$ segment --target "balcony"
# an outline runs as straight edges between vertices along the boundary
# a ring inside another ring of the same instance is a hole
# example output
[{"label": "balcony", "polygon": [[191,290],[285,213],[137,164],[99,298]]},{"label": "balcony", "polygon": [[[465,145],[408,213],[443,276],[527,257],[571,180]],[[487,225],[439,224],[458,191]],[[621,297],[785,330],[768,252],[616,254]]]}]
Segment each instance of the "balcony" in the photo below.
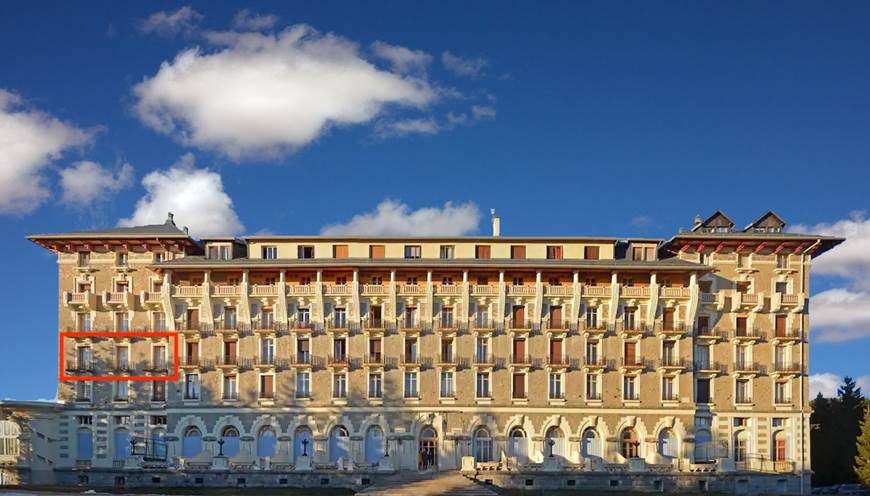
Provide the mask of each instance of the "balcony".
[{"label": "balcony", "polygon": [[[495,329],[495,324],[493,320],[489,319],[475,318],[469,322],[470,327],[475,330],[490,331]],[[525,329],[523,328],[515,328],[513,329]]]},{"label": "balcony", "polygon": [[701,374],[716,375],[725,375],[727,372],[725,365],[718,362],[712,362],[708,360],[704,360],[702,361],[696,361],[693,365],[693,370],[697,373]]},{"label": "balcony", "polygon": [[[282,365],[288,365],[294,367],[306,367],[312,365],[312,357],[310,352],[298,351],[286,359],[287,363]],[[282,360],[279,360],[280,363]]]},{"label": "balcony", "polygon": [[659,370],[674,372],[682,371],[690,367],[690,361],[682,357],[666,356],[659,360],[658,367]]},{"label": "balcony", "polygon": [[168,363],[164,360],[159,360],[155,361],[153,360],[146,364],[144,368],[145,372],[158,373],[168,373],[169,369]]},{"label": "balcony", "polygon": [[498,296],[499,292],[499,286],[495,285],[472,285],[471,288],[471,294],[474,296]]},{"label": "balcony", "polygon": [[440,284],[435,286],[435,294],[439,296],[462,296],[462,286],[453,284]]},{"label": "balcony", "polygon": [[347,367],[349,364],[349,359],[348,354],[344,353],[342,354],[332,354],[328,356],[328,365],[332,367],[339,367],[337,368]]},{"label": "balcony", "polygon": [[548,297],[573,297],[573,292],[574,290],[573,285],[549,285],[544,287],[544,295]]},{"label": "balcony", "polygon": [[611,295],[611,286],[607,285],[608,286],[584,286],[582,292],[582,297],[593,298],[609,298]]},{"label": "balcony", "polygon": [[257,319],[252,321],[252,326],[253,330],[259,333],[268,334],[274,332],[276,329],[276,324],[273,319],[269,318],[270,319]]},{"label": "balcony", "polygon": [[65,306],[77,308],[96,308],[96,295],[91,292],[64,292],[64,300]]},{"label": "balcony", "polygon": [[456,319],[442,319],[436,320],[435,325],[436,329],[443,332],[456,332],[459,328],[459,324],[454,320]]},{"label": "balcony", "polygon": [[493,355],[488,353],[475,353],[474,358],[474,364],[481,366],[493,366],[495,363],[495,359]]},{"label": "balcony", "polygon": [[273,297],[278,296],[278,286],[274,284],[267,284],[265,285],[252,285],[250,291],[250,296],[261,297]]},{"label": "balcony", "polygon": [[512,285],[508,287],[507,295],[514,297],[526,296],[527,297],[535,297],[537,293],[536,286],[518,285]]},{"label": "balcony", "polygon": [[551,354],[547,356],[546,362],[549,367],[554,368],[568,368],[570,365],[570,360],[568,356],[563,354],[561,355],[553,355]]},{"label": "balcony", "polygon": [[760,311],[762,308],[764,303],[764,299],[762,295],[758,293],[746,293],[734,292],[733,302],[734,310],[737,310],[743,308],[747,308],[754,312]]},{"label": "balcony", "polygon": [[260,355],[254,358],[254,366],[262,368],[269,368],[274,367],[278,364],[276,358],[273,353],[272,355],[266,354],[268,355]]},{"label": "balcony", "polygon": [[350,328],[349,323],[347,318],[340,318],[338,319],[330,318],[326,320],[326,326],[327,330],[341,332],[346,331]]},{"label": "balcony", "polygon": [[623,357],[621,360],[621,368],[624,370],[635,370],[633,371],[643,370],[645,367],[645,363],[641,358],[637,357]]},{"label": "balcony", "polygon": [[414,333],[418,332],[422,329],[422,325],[419,320],[409,321],[405,319],[401,319],[397,322],[399,330],[409,333]]},{"label": "balcony", "polygon": [[742,360],[737,360],[734,364],[734,372],[740,374],[757,374],[762,373],[763,370],[759,363],[750,361]]},{"label": "balcony", "polygon": [[241,293],[239,285],[215,285],[213,288],[212,295],[216,297],[239,297]]},{"label": "balcony", "polygon": [[733,341],[757,341],[763,339],[764,335],[760,329],[756,328],[749,329],[737,329],[732,332],[731,336]]},{"label": "balcony", "polygon": [[606,366],[606,360],[601,356],[594,356],[590,357],[586,355],[583,360],[584,367],[591,369],[604,369]]},{"label": "balcony", "polygon": [[529,331],[533,329],[533,325],[530,319],[517,320],[511,319],[507,319],[506,328],[515,331]]},{"label": "balcony", "polygon": [[458,361],[455,353],[451,352],[441,352],[439,355],[439,365],[457,365]]},{"label": "balcony", "polygon": [[704,292],[700,294],[700,303],[704,305],[716,305],[718,299],[716,293],[708,293]]},{"label": "balcony", "polygon": [[657,333],[667,336],[681,336],[687,333],[688,329],[686,325],[681,323],[658,323],[656,326]]},{"label": "balcony", "polygon": [[774,361],[772,368],[772,372],[777,375],[781,376],[786,375],[796,375],[800,374],[802,370],[801,366],[798,362],[778,361]]},{"label": "balcony", "polygon": [[361,295],[366,296],[386,296],[388,293],[388,287],[383,284],[363,284],[360,288]]},{"label": "balcony", "polygon": [[648,326],[643,325],[634,323],[619,322],[617,325],[617,330],[622,334],[624,338],[638,337],[647,334],[649,330]]},{"label": "balcony", "polygon": [[531,366],[531,357],[529,354],[511,353],[510,358],[511,359],[510,364],[517,366]]},{"label": "balcony", "polygon": [[129,363],[125,361],[120,363],[116,362],[112,368],[113,372],[120,374],[128,374],[133,370]]},{"label": "balcony", "polygon": [[105,292],[103,298],[105,306],[114,306],[126,308],[132,308],[134,305],[134,297],[132,293],[125,291],[119,292]]},{"label": "balcony", "polygon": [[422,285],[415,285],[403,284],[398,286],[398,295],[403,296],[424,296],[426,293],[426,287]]},{"label": "balcony", "polygon": [[303,285],[287,285],[287,296],[314,296],[316,286],[312,284],[307,284]]},{"label": "balcony", "polygon": [[199,367],[201,362],[199,356],[184,356],[181,361],[180,366],[183,368],[195,368]]},{"label": "balcony", "polygon": [[695,332],[696,339],[704,341],[722,341],[727,340],[727,332],[712,329],[708,326],[696,328],[696,334]]},{"label": "balcony", "polygon": [[161,304],[161,291],[142,291],[140,294],[140,301],[143,306],[156,306]]},{"label": "balcony", "polygon": [[660,297],[664,299],[686,299],[691,297],[691,288],[687,287],[662,287],[660,291]]},{"label": "balcony", "polygon": [[174,285],[173,287],[172,296],[177,297],[189,298],[196,297],[201,297],[202,293],[202,286],[196,285]]},{"label": "balcony", "polygon": [[369,353],[364,356],[364,364],[371,366],[382,366],[384,363],[384,357],[383,353],[377,352],[379,353]]},{"label": "balcony", "polygon": [[772,340],[777,341],[800,341],[802,338],[798,329],[788,327],[785,329],[775,330],[771,336]]},{"label": "balcony", "polygon": [[400,359],[403,366],[420,366],[420,357],[418,353],[403,353]]},{"label": "balcony", "polygon": [[217,366],[222,367],[237,367],[239,364],[239,360],[237,356],[233,355],[222,355],[218,360]]},{"label": "balcony", "polygon": [[549,332],[557,333],[561,333],[565,332],[569,330],[569,326],[567,322],[563,321],[558,321],[544,320],[543,325],[544,329]]},{"label": "balcony", "polygon": [[582,325],[584,332],[589,335],[601,335],[605,334],[608,330],[607,325],[602,322],[596,322],[588,323],[584,322]]},{"label": "balcony", "polygon": [[233,319],[228,320],[222,319],[215,319],[214,323],[214,327],[217,331],[221,332],[225,332],[232,333],[238,332],[239,326],[237,320]]},{"label": "balcony", "polygon": [[324,292],[325,296],[350,296],[352,293],[352,284],[328,284],[324,286]]},{"label": "balcony", "polygon": [[95,368],[93,360],[66,360],[66,370],[76,372],[93,372]]},{"label": "balcony", "polygon": [[621,289],[621,298],[650,298],[650,287],[630,286],[623,286]]},{"label": "balcony", "polygon": [[292,320],[289,325],[290,329],[299,332],[311,332],[315,327],[313,323],[309,320]]},{"label": "balcony", "polygon": [[367,318],[362,320],[361,325],[362,329],[368,331],[372,331],[376,332],[385,330],[385,323],[383,319],[377,318]]}]

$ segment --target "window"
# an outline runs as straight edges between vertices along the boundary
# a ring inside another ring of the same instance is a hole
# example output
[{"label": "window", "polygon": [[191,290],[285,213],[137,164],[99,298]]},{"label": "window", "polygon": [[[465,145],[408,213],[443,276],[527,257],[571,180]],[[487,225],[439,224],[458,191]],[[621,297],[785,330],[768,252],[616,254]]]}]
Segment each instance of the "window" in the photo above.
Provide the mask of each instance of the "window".
[{"label": "window", "polygon": [[598,329],[598,311],[597,307],[591,307],[587,306],[585,311],[586,325],[587,329]]},{"label": "window", "polygon": [[300,308],[297,312],[297,323],[300,328],[308,328],[310,324],[310,309],[306,308]]},{"label": "window", "polygon": [[77,348],[77,368],[80,370],[91,370],[93,367],[93,361],[92,350],[90,346],[81,346]]},{"label": "window", "polygon": [[623,377],[623,399],[627,401],[635,401],[639,399],[638,392],[638,377],[633,375],[627,375]]},{"label": "window", "polygon": [[344,399],[347,397],[347,378],[346,374],[342,373],[335,373],[333,376],[333,398],[337,398]]},{"label": "window", "polygon": [[153,346],[152,351],[152,365],[155,370],[163,370],[167,369],[167,362],[166,347],[162,345]]},{"label": "window", "polygon": [[274,375],[268,374],[264,374],[260,376],[260,380],[259,397],[262,399],[274,399],[275,394],[274,389]]},{"label": "window", "polygon": [[512,378],[512,398],[517,399],[527,399],[526,388],[526,374],[521,372],[514,372]]},{"label": "window", "polygon": [[115,314],[116,332],[129,332],[130,328],[129,323],[129,315],[124,312],[119,312]]},{"label": "window", "polygon": [[489,356],[489,337],[478,337],[476,341],[476,355],[478,363],[487,363]]},{"label": "window", "polygon": [[475,259],[491,259],[491,247],[488,245],[475,245]]},{"label": "window", "polygon": [[114,401],[127,401],[129,393],[129,381],[117,381],[115,384]]},{"label": "window", "polygon": [[372,259],[381,259],[385,258],[385,245],[369,245],[369,257]]},{"label": "window", "polygon": [[306,371],[298,371],[296,377],[296,398],[309,398],[311,394],[310,393],[310,372]]},{"label": "window", "polygon": [[638,261],[655,261],[655,253],[654,248],[650,247],[642,247],[636,246],[632,248],[632,259]]},{"label": "window", "polygon": [[546,253],[547,259],[551,259],[558,260],[563,258],[563,246],[547,246]]},{"label": "window", "polygon": [[199,374],[195,373],[191,373],[185,375],[185,380],[184,399],[189,400],[198,400],[200,397],[200,387]]},{"label": "window", "polygon": [[421,259],[421,246],[417,245],[406,245],[404,248],[404,258],[409,259]]},{"label": "window", "polygon": [[77,327],[80,332],[91,332],[91,313],[79,313],[77,316]]},{"label": "window", "polygon": [[747,317],[736,317],[736,334],[739,336],[747,336]]},{"label": "window", "polygon": [[492,460],[492,438],[488,430],[482,427],[476,430],[473,436],[474,440],[473,444],[474,452],[474,458],[476,462],[487,462]]},{"label": "window", "polygon": [[735,434],[734,451],[734,461],[740,463],[745,462],[747,458],[748,442],[748,436],[746,431],[740,431]]},{"label": "window", "polygon": [[522,245],[511,245],[510,251],[511,259],[526,259],[526,246]]},{"label": "window", "polygon": [[115,258],[115,262],[117,267],[127,267],[128,263],[128,252],[117,252]]},{"label": "window", "polygon": [[368,391],[369,398],[383,398],[383,382],[381,373],[370,373],[369,376],[369,393]]},{"label": "window", "polygon": [[774,392],[774,402],[778,404],[785,404],[791,402],[789,391],[789,382],[776,382]]},{"label": "window", "polygon": [[228,400],[234,400],[238,399],[237,376],[234,374],[224,375],[223,387],[224,391],[223,399]]},{"label": "window", "polygon": [[776,282],[775,285],[775,292],[779,294],[787,294],[788,292],[788,283],[786,282]]},{"label": "window", "polygon": [[297,249],[297,255],[299,259],[314,259],[314,246],[306,245],[300,245]]},{"label": "window", "polygon": [[202,434],[197,427],[191,426],[185,431],[182,443],[182,456],[190,458],[199,454],[202,450]]},{"label": "window", "polygon": [[90,461],[93,456],[93,435],[90,429],[83,427],[78,429],[77,434],[77,460],[86,461]]},{"label": "window", "polygon": [[454,324],[454,313],[453,308],[445,308],[447,307],[441,309],[440,321],[441,327],[445,329],[449,329],[453,328]]},{"label": "window", "polygon": [[165,314],[162,312],[153,312],[152,314],[153,332],[166,332],[166,323]]},{"label": "window", "polygon": [[749,403],[751,400],[750,381],[747,379],[737,379],[735,386],[735,403]]},{"label": "window", "polygon": [[595,260],[599,259],[599,246],[585,246],[584,249],[584,259]]},{"label": "window", "polygon": [[440,259],[453,259],[454,255],[455,247],[452,245],[440,245]]},{"label": "window", "polygon": [[78,253],[78,257],[77,262],[78,267],[89,267],[90,263],[90,252],[83,251]]},{"label": "window", "polygon": [[347,313],[345,308],[335,308],[333,314],[334,312],[334,316],[333,323],[334,327],[339,329],[347,327]]},{"label": "window", "polygon": [[167,416],[165,415],[154,415],[156,416],[151,416],[150,421],[151,425],[167,425]]},{"label": "window", "polygon": [[208,247],[208,259],[215,260],[231,260],[231,247],[227,245],[212,245]]},{"label": "window", "polygon": [[710,379],[705,378],[697,380],[696,396],[696,401],[699,403],[711,403],[710,388]]},{"label": "window", "polygon": [[441,338],[441,346],[440,355],[442,363],[452,363],[453,359],[453,338]]},{"label": "window", "polygon": [[310,362],[310,342],[308,338],[304,339],[297,339],[297,354],[296,358],[298,363],[303,364]]},{"label": "window", "polygon": [[589,340],[586,344],[586,365],[598,365],[600,360],[599,357],[599,342],[594,340]]},{"label": "window", "polygon": [[478,398],[490,398],[490,376],[489,372],[477,372],[476,389],[476,393]]},{"label": "window", "polygon": [[339,245],[333,245],[333,258],[348,258],[349,252],[348,245],[344,244]]},{"label": "window", "polygon": [[637,310],[635,307],[624,307],[624,328],[627,330],[634,330],[638,327],[636,325],[636,320]]},{"label": "window", "polygon": [[771,420],[771,427],[776,428],[784,427],[786,422],[786,418],[774,418],[772,419]]},{"label": "window", "polygon": [[278,258],[277,253],[277,246],[262,246],[262,259],[274,260]]},{"label": "window", "polygon": [[152,381],[152,390],[151,401],[158,402],[162,402],[166,400],[166,381]]},{"label": "window", "polygon": [[621,436],[621,453],[624,458],[637,458],[639,455],[639,450],[640,442],[636,432],[632,429],[625,429]]},{"label": "window", "polygon": [[675,378],[670,376],[663,376],[662,379],[662,401],[675,401],[678,399],[676,395]]},{"label": "window", "polygon": [[444,398],[450,398],[454,397],[454,380],[453,371],[442,371],[440,375],[440,396]]},{"label": "window", "polygon": [[601,400],[600,383],[600,374],[592,374],[586,373],[586,400]]},{"label": "window", "polygon": [[417,379],[417,371],[406,371],[404,375],[404,398],[418,398]]},{"label": "window", "polygon": [[779,269],[784,269],[788,268],[789,264],[788,255],[778,254],[776,256],[776,268]]},{"label": "window", "polygon": [[564,399],[563,382],[563,377],[562,373],[549,373],[549,399]]}]

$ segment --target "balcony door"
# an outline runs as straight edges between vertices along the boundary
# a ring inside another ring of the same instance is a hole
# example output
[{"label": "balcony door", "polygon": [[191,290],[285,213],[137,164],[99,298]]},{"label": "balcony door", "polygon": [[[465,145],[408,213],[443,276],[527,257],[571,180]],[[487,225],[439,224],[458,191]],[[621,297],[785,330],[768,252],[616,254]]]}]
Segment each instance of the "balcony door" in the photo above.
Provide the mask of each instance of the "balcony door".
[{"label": "balcony door", "polygon": [[514,361],[518,363],[525,358],[525,345],[526,344],[524,339],[514,339],[513,344],[513,353]]},{"label": "balcony door", "polygon": [[514,306],[512,309],[512,319],[515,327],[523,327],[525,320],[525,306]]}]

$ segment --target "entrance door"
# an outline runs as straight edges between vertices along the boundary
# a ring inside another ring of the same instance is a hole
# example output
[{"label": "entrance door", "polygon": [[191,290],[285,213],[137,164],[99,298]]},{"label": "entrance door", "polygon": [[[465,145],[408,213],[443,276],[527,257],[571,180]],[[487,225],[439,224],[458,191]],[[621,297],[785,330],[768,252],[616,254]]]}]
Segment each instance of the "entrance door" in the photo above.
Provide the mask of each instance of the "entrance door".
[{"label": "entrance door", "polygon": [[419,452],[419,459],[418,466],[420,470],[437,470],[438,459],[437,444],[437,433],[430,427],[426,427],[421,433]]}]

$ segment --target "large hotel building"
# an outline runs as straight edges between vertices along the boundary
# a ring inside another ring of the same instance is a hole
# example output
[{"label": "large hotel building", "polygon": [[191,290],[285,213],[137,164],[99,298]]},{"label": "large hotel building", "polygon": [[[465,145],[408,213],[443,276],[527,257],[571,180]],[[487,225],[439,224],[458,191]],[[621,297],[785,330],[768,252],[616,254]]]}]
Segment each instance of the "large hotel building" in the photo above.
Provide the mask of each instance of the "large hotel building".
[{"label": "large hotel building", "polygon": [[785,232],[785,221],[770,211],[740,230],[724,213],[718,212],[668,240],[594,237],[501,237],[496,216],[491,237],[398,238],[257,235],[244,238],[193,238],[169,218],[161,225],[30,236],[30,240],[58,256],[59,385],[57,403],[0,401],[0,469],[4,483],[53,483],[110,486],[320,485],[360,487],[397,472],[459,470],[495,484],[515,487],[797,493],[809,489],[808,306],[810,262],[843,239]]}]

